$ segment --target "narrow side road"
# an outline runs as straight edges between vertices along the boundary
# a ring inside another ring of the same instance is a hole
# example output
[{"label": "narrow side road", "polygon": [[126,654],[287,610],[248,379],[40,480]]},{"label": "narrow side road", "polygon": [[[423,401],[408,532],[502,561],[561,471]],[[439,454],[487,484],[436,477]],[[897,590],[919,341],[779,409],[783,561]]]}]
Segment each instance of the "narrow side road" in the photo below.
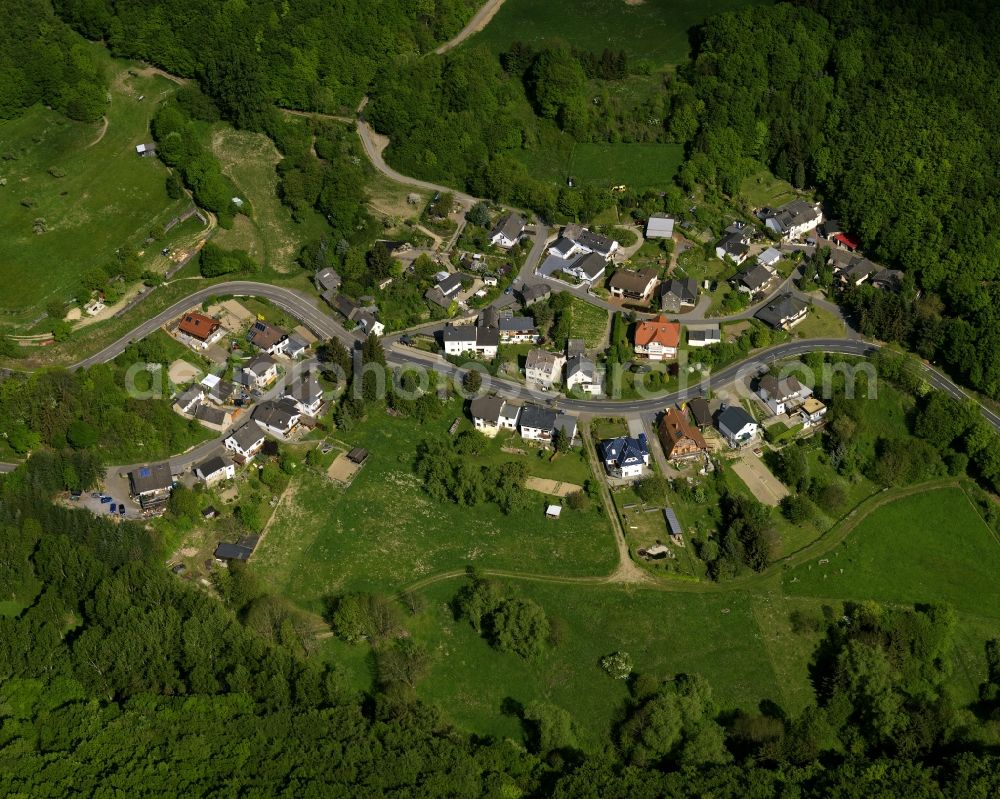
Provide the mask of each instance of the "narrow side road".
[{"label": "narrow side road", "polygon": [[437,48],[434,53],[440,55],[456,47],[474,34],[484,29],[503,5],[504,0],[488,0],[472,18],[466,26],[454,37]]}]

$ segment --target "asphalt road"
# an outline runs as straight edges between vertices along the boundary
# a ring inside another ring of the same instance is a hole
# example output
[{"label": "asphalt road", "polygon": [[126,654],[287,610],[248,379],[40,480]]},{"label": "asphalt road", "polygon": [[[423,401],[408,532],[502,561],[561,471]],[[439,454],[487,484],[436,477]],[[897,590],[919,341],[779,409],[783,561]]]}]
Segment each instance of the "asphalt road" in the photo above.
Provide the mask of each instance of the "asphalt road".
[{"label": "asphalt road", "polygon": [[[646,414],[702,394],[711,386],[721,386],[751,375],[766,363],[814,352],[835,353],[863,356],[872,354],[880,345],[854,339],[834,339],[818,338],[786,343],[762,351],[747,360],[725,367],[708,378],[679,391],[638,400],[620,401],[608,399],[581,400],[565,398],[550,392],[542,392],[505,379],[490,378],[490,387],[495,392],[509,398],[544,403],[564,411],[599,414]],[[351,348],[359,339],[318,306],[316,299],[300,292],[266,284],[249,281],[233,281],[214,285],[195,292],[140,325],[114,343],[70,368],[77,369],[108,361],[122,353],[128,344],[149,334],[182,312],[212,296],[226,295],[260,297],[268,300],[300,321],[322,339],[338,338]],[[403,346],[389,345],[386,352],[387,362],[392,366],[424,366],[444,375],[461,376],[466,371],[435,355]],[[923,366],[928,383],[956,398],[974,399],[940,372],[927,364]],[[171,459],[175,466],[186,467],[210,453],[224,439],[224,435]],[[995,429],[1000,431],[1000,416],[979,404],[984,416]],[[10,471],[15,464],[0,464],[0,471]]]}]

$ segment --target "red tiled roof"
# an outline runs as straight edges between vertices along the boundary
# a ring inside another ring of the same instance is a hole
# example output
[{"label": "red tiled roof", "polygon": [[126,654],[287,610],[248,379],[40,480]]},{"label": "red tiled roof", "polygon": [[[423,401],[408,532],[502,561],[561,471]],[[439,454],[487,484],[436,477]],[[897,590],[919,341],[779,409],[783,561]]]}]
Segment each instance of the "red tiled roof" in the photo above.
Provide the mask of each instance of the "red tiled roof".
[{"label": "red tiled roof", "polygon": [[680,339],[680,324],[676,322],[671,322],[664,316],[660,315],[656,319],[639,323],[635,332],[635,346],[647,346],[654,341],[665,347],[677,347]]},{"label": "red tiled roof", "polygon": [[220,323],[213,319],[202,314],[193,312],[185,315],[179,324],[178,328],[181,332],[201,340],[206,340],[220,327]]},{"label": "red tiled roof", "polygon": [[831,238],[851,250],[857,250],[860,246],[860,241],[855,237],[842,232],[838,232]]}]

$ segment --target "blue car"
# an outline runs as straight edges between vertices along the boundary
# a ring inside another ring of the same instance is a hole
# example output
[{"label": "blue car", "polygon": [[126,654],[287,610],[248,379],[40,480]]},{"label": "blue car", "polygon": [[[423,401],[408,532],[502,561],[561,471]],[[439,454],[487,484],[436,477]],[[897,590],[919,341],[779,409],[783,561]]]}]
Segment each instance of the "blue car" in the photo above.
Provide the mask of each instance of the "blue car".
[{"label": "blue car", "polygon": [[102,495],[100,499],[101,504],[107,504],[111,502],[112,502],[112,496]]},{"label": "blue car", "polygon": [[117,507],[115,503],[111,503],[109,510],[110,513],[115,513],[117,509]]}]

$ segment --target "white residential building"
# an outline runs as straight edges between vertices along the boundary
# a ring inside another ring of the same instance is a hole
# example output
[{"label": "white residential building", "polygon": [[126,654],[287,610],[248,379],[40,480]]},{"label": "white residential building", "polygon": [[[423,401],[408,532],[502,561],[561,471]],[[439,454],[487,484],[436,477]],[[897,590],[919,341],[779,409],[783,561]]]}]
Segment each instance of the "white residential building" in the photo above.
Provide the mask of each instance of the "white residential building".
[{"label": "white residential building", "polygon": [[474,398],[470,404],[470,414],[477,429],[489,436],[493,436],[502,430],[516,430],[521,409],[500,397],[493,395]]},{"label": "white residential building", "polygon": [[768,374],[760,378],[757,389],[757,393],[774,416],[789,413],[800,405],[813,392],[808,387],[802,386],[794,376],[780,379]]},{"label": "white residential building", "polygon": [[442,338],[446,355],[459,356],[470,354],[487,360],[491,360],[496,357],[500,341],[499,331],[495,328],[482,326],[464,325],[448,325],[442,331]]},{"label": "white residential building", "polygon": [[549,389],[560,380],[562,368],[565,361],[562,356],[540,349],[532,349],[527,356],[525,364],[525,375],[528,383],[536,383]]},{"label": "white residential building", "polygon": [[195,475],[209,487],[221,481],[235,478],[235,465],[231,459],[223,455],[215,455],[196,465],[194,471]]},{"label": "white residential building", "polygon": [[234,454],[234,459],[241,464],[249,463],[261,450],[266,438],[265,433],[255,424],[248,422],[228,436],[224,442],[225,448]]}]

